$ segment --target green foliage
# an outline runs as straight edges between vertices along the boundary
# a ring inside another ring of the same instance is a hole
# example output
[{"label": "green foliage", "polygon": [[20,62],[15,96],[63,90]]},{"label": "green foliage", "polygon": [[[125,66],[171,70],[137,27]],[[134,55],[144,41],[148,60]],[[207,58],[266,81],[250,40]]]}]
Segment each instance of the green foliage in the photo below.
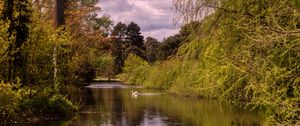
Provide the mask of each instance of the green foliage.
[{"label": "green foliage", "polygon": [[[133,52],[128,51],[130,52],[127,53],[134,53],[139,56],[142,57],[142,55],[140,51],[143,50],[144,42],[143,44],[144,39],[143,41],[144,37],[141,34],[140,28],[137,23],[132,22],[128,24],[126,33],[126,37],[128,44],[129,48],[132,47],[136,46],[135,47],[139,48],[139,50],[133,50]],[[138,51],[140,52],[137,52]]]},{"label": "green foliage", "polygon": [[197,21],[195,21],[190,23],[189,23],[182,26],[180,31],[178,32],[180,33],[173,36],[170,36],[166,38],[161,42],[159,42],[155,39],[150,37],[146,38],[145,47],[146,49],[144,54],[148,62],[153,63],[156,61],[161,61],[166,60],[173,56],[175,56],[177,52],[179,47],[185,43],[187,43],[191,40],[190,35],[193,34],[197,33],[199,30],[196,28],[201,25],[201,23]]},{"label": "green foliage", "polygon": [[120,75],[119,74],[119,78],[123,80],[125,82],[131,84],[142,84],[142,83],[148,76],[148,70],[150,67],[147,62],[142,59],[134,54],[129,54],[128,58],[127,59],[124,64],[124,69],[123,67],[124,73]]},{"label": "green foliage", "polygon": [[26,87],[21,88],[18,86],[22,85],[18,83],[14,84],[1,82],[0,85],[0,96],[1,100],[0,105],[0,121],[5,123],[17,122],[21,122],[28,121],[28,119],[34,118],[60,116],[69,116],[73,114],[78,111],[78,105],[74,105],[75,102],[71,102],[68,98],[58,93],[52,88],[47,87],[43,89],[38,88],[34,89]]},{"label": "green foliage", "polygon": [[1,43],[1,44],[5,45],[0,49],[6,52],[0,61],[1,66],[5,66],[1,72],[3,72],[2,75],[4,80],[9,81],[14,81],[17,77],[21,78],[21,81],[23,81],[25,77],[24,76],[25,71],[24,68],[25,64],[24,61],[24,57],[22,54],[22,47],[27,40],[29,35],[29,30],[28,26],[30,22],[31,13],[30,6],[30,2],[26,0],[22,1],[15,1],[5,0],[1,5],[1,9],[0,14],[1,12],[1,27],[4,26],[1,31],[2,38]]},{"label": "green foliage", "polygon": [[160,44],[158,54],[158,59],[162,60],[166,60],[167,59],[171,57],[169,56],[174,56],[177,52],[177,50],[181,44],[182,40],[181,42],[181,35],[177,34],[178,35],[171,36],[163,40],[164,41]]},{"label": "green foliage", "polygon": [[96,71],[96,76],[99,77],[106,77],[110,79],[112,76],[113,78],[114,73],[113,71],[114,59],[111,55],[105,54],[103,55],[102,55],[98,57],[92,56],[94,58],[90,59],[91,64],[94,66],[94,67]]},{"label": "green foliage", "polygon": [[17,117],[17,115],[16,110],[17,112],[19,108],[18,107],[20,106],[18,106],[22,99],[22,95],[21,91],[14,91],[13,88],[14,88],[12,84],[1,82],[0,85],[0,100],[1,98],[0,107],[0,120],[10,120],[12,118]]},{"label": "green foliage", "polygon": [[[81,1],[83,6],[79,9],[73,9],[79,6],[73,6],[68,4],[68,11],[81,11],[82,13],[77,14],[66,12],[66,17],[70,17],[66,24],[68,26],[62,26],[57,29],[53,27],[53,3],[48,1],[35,1],[25,0],[19,1],[5,0],[0,2],[0,81],[5,81],[0,83],[0,122],[6,121],[11,122],[18,121],[26,122],[44,118],[51,119],[57,116],[68,116],[77,111],[78,107],[82,105],[82,97],[79,90],[74,85],[80,83],[80,79],[89,81],[95,77],[96,72],[94,66],[96,63],[92,59],[108,52],[98,51],[108,46],[100,42],[110,41],[101,34],[110,27],[111,23],[109,16],[104,16],[99,18],[94,14],[99,8],[95,7],[96,0],[89,0]],[[54,68],[57,68],[57,74],[54,80]],[[89,52],[94,53],[89,58]],[[67,2],[78,2],[71,0]],[[54,64],[54,59],[58,60]]]},{"label": "green foliage", "polygon": [[74,113],[79,110],[78,109],[76,105],[75,107],[72,102],[70,102],[67,98],[60,94],[56,94],[54,95],[50,98],[48,102],[49,106],[49,108],[53,113],[58,114],[69,115]]},{"label": "green foliage", "polygon": [[180,66],[178,66],[177,61],[178,60],[169,60],[171,61],[167,61],[160,64],[156,67],[152,66],[150,70],[148,71],[150,72],[147,78],[143,84],[147,87],[149,87],[154,88],[167,90],[168,89],[171,87],[174,81],[178,76],[178,71]]},{"label": "green foliage", "polygon": [[[149,87],[167,89],[167,91],[178,94],[192,96],[211,98],[217,98],[217,99],[248,107],[260,108],[266,112],[267,119],[263,122],[267,125],[299,125],[300,117],[299,118],[300,108],[299,104],[300,98],[299,96],[300,54],[299,18],[300,19],[298,4],[288,0],[280,1],[237,1],[233,0],[216,2],[208,0],[203,0],[213,7],[217,6],[214,13],[204,18],[197,26],[195,32],[192,32],[188,38],[189,42],[184,44],[180,47],[176,57],[174,57],[164,62],[150,67],[145,74],[149,76],[141,83]],[[178,6],[182,3],[190,5],[179,7],[180,11],[187,11],[187,15],[193,13],[196,18],[201,10],[205,9],[202,2],[193,2],[189,3],[187,1],[177,1]],[[131,70],[129,75],[125,70],[125,78],[139,78],[137,74],[133,74]],[[194,7],[196,10],[188,10],[189,7]]]},{"label": "green foliage", "polygon": [[132,22],[131,23],[127,25],[121,22],[118,23],[118,24],[114,26],[114,28],[112,32],[113,39],[112,50],[112,56],[115,57],[115,66],[114,71],[116,75],[122,71],[122,66],[124,65],[124,61],[130,53],[133,53],[138,56],[144,58],[142,59],[146,59],[144,52],[145,51],[144,44],[144,38],[141,34],[140,28],[136,23]]},{"label": "green foliage", "polygon": [[150,63],[154,63],[158,58],[159,56],[159,52],[158,54],[160,44],[157,39],[151,37],[147,37],[146,39],[145,46],[146,50],[145,51],[145,56],[148,62]]}]

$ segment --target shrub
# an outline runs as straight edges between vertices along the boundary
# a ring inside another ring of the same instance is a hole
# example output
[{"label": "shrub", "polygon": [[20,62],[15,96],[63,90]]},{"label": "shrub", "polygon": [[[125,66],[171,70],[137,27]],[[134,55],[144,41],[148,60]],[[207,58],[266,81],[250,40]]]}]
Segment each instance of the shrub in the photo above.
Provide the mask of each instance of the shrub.
[{"label": "shrub", "polygon": [[129,54],[129,55],[125,62],[123,70],[124,72],[122,74],[118,75],[119,78],[125,82],[131,84],[142,84],[146,78],[147,78],[149,73],[148,70],[150,69],[150,65],[145,61],[139,57],[134,54]]},{"label": "shrub", "polygon": [[1,82],[0,85],[0,120],[10,120],[17,117],[17,112],[19,109],[19,105],[22,100],[22,98],[21,91],[15,90],[13,90],[14,86],[12,84],[8,83]]},{"label": "shrub", "polygon": [[48,102],[49,108],[53,114],[58,115],[66,116],[74,114],[77,110],[78,112],[78,107],[73,105],[73,103],[69,101],[66,97],[60,94],[56,94],[54,95],[50,98]]},{"label": "shrub", "polygon": [[43,88],[38,88],[36,90],[26,87],[19,88],[19,84],[14,84],[1,82],[0,85],[0,122],[8,123],[15,122],[24,122],[29,121],[33,118],[43,119],[45,117],[50,117],[50,118],[54,117],[69,116],[73,114],[78,111],[78,107],[75,105],[63,95],[59,94],[51,88],[47,87]]}]

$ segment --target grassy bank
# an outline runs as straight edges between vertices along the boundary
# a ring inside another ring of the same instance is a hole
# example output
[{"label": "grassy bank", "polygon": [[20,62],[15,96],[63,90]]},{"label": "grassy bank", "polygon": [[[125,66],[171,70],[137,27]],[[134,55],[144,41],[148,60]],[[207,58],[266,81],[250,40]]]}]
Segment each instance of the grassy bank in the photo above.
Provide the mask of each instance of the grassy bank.
[{"label": "grassy bank", "polygon": [[[200,26],[194,29],[189,38],[190,41],[181,46],[177,55],[166,61],[158,62],[154,65],[150,65],[138,57],[130,54],[125,63],[124,73],[120,75],[120,79],[128,83],[138,84],[142,84],[150,88],[159,88],[177,94],[188,96],[194,96],[208,98],[215,98],[231,102],[231,103],[246,106],[254,106],[263,110],[266,114],[267,119],[263,124],[270,125],[300,125],[300,57],[300,35],[291,31],[299,29],[299,22],[291,19],[299,19],[299,13],[291,11],[296,6],[286,1],[291,8],[284,8],[286,5],[277,2],[267,4],[268,11],[259,10],[260,5],[249,12],[254,15],[260,15],[260,17],[249,17],[242,12],[232,13],[226,13],[223,11],[218,11],[202,20]],[[240,8],[240,6],[232,5],[232,8]],[[280,12],[281,16],[273,17]],[[282,20],[284,17],[292,20]],[[291,13],[284,13],[289,10]],[[279,11],[278,8],[285,9]],[[278,25],[283,29],[278,29]]]}]

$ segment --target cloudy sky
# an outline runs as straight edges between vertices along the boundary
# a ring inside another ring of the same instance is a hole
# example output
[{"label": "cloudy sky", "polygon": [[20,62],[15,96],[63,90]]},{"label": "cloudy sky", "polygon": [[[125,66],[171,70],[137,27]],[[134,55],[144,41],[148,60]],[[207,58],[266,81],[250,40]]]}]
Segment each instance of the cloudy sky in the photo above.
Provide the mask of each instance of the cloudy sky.
[{"label": "cloudy sky", "polygon": [[98,6],[100,6],[102,10],[102,14],[106,13],[106,14],[110,15],[115,24],[120,21],[123,22],[128,23],[132,21],[138,24],[141,28],[142,33],[145,37],[150,36],[155,38],[161,41],[163,38],[176,34],[180,30],[173,25],[173,21],[175,14],[173,9],[172,11],[172,0],[99,0]]}]

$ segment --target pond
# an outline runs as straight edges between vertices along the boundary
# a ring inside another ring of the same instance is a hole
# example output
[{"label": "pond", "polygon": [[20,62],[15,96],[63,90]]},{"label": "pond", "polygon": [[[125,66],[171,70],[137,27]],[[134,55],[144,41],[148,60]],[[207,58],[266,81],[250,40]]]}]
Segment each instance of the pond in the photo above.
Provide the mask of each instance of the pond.
[{"label": "pond", "polygon": [[[155,90],[144,89],[143,87],[123,85],[117,82],[115,83],[103,83],[93,84],[85,88],[86,104],[84,110],[79,113],[79,115],[70,120],[54,121],[47,123],[47,125],[64,126],[259,126],[261,122],[261,118],[257,112],[244,110],[225,103],[220,103],[214,100],[205,100],[194,98],[181,97],[172,95]],[[132,95],[131,91],[137,91],[137,95]]]}]

